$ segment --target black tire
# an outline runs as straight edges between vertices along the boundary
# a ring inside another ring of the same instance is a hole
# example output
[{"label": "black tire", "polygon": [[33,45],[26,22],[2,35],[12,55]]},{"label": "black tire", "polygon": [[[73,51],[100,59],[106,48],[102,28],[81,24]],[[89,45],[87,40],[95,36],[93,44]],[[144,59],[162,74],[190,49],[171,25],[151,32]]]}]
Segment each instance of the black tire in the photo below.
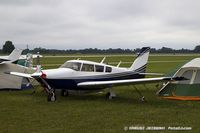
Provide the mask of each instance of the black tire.
[{"label": "black tire", "polygon": [[61,96],[68,96],[68,90],[61,90]]},{"label": "black tire", "polygon": [[146,102],[146,100],[144,96],[142,97],[140,98],[142,99],[140,99],[142,103]]},{"label": "black tire", "polygon": [[52,101],[51,100],[51,94],[48,94],[47,99],[48,102]]},{"label": "black tire", "polygon": [[109,91],[106,95],[106,99],[109,99],[110,95],[111,95]]},{"label": "black tire", "polygon": [[65,96],[65,90],[61,90],[61,96]]}]

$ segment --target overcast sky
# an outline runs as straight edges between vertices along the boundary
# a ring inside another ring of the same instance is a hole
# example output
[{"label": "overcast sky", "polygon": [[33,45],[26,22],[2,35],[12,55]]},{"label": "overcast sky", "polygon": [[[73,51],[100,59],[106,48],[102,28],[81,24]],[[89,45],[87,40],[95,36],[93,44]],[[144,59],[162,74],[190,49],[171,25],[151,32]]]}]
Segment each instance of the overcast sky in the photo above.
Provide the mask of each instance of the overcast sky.
[{"label": "overcast sky", "polygon": [[104,49],[109,48],[128,48],[132,49],[144,46],[149,46],[159,48],[164,46],[178,49],[181,48],[186,48],[193,49],[196,45],[200,45],[200,0],[0,0],[0,48],[7,40],[11,40],[14,44],[16,46],[20,48],[26,48],[27,43],[30,48],[40,47],[62,49],[102,48]]}]

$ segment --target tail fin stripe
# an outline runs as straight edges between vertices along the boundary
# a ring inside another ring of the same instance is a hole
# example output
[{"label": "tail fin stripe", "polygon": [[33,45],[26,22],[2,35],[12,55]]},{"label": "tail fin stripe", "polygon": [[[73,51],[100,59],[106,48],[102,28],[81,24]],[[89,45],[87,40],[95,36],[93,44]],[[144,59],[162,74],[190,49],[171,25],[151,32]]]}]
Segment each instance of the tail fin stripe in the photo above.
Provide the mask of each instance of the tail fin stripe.
[{"label": "tail fin stripe", "polygon": [[140,52],[135,60],[129,69],[131,71],[138,71],[136,72],[140,71],[145,72],[146,67],[148,60],[150,49],[150,47],[143,47],[140,51]]},{"label": "tail fin stripe", "polygon": [[149,50],[150,52],[150,47],[144,47],[144,49],[143,47],[137,57],[144,55],[143,54],[148,52]]},{"label": "tail fin stripe", "polygon": [[133,71],[139,72],[140,71],[145,71],[147,64],[145,64],[145,65]]}]

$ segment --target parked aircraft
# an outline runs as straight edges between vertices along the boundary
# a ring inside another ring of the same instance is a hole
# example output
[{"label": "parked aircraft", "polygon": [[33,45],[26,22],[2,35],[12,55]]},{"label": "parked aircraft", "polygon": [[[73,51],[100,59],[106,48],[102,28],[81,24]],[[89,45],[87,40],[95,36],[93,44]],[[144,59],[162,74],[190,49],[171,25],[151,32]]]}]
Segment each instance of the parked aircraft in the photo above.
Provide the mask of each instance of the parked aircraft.
[{"label": "parked aircraft", "polygon": [[[150,49],[149,47],[143,47],[137,57],[133,63],[130,68],[119,67],[119,65],[115,66],[108,65],[103,63],[105,58],[99,63],[90,61],[82,60],[71,60],[67,61],[60,67],[56,69],[52,69],[44,70],[31,74],[22,73],[16,72],[8,72],[8,74],[29,78],[35,78],[48,93],[48,101],[56,101],[55,89],[61,89],[62,95],[67,95],[69,91],[95,92],[106,88],[110,89],[107,95],[109,99],[112,99],[115,95],[111,87],[118,86],[136,84],[142,84],[151,82],[168,81],[178,80],[180,78],[169,77],[147,78],[143,78],[147,75],[158,75],[154,73],[145,73],[146,67],[148,60]],[[144,101],[144,96],[142,96],[140,100]]]},{"label": "parked aircraft", "polygon": [[8,90],[7,89],[17,90],[22,89],[32,88],[32,85],[29,84],[29,80],[26,78],[21,77],[17,77],[10,75],[5,74],[4,72],[9,71],[25,72],[30,71],[30,69],[26,67],[19,65],[17,65],[17,63],[21,55],[22,51],[21,49],[14,49],[11,53],[10,55],[6,56],[0,56],[0,90],[4,89]]}]

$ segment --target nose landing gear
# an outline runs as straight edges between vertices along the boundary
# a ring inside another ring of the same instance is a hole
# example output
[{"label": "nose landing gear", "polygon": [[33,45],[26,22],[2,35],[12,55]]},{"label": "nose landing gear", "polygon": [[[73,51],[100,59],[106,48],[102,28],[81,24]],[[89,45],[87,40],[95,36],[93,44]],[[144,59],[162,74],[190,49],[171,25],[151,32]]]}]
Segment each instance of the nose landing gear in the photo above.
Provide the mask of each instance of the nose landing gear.
[{"label": "nose landing gear", "polygon": [[48,103],[49,101],[54,102],[56,101],[56,96],[54,91],[50,92],[49,91],[47,98]]},{"label": "nose landing gear", "polygon": [[50,100],[51,102],[55,102],[56,101],[56,97],[55,90],[41,77],[37,79],[37,80],[48,94],[47,99],[48,103]]}]

